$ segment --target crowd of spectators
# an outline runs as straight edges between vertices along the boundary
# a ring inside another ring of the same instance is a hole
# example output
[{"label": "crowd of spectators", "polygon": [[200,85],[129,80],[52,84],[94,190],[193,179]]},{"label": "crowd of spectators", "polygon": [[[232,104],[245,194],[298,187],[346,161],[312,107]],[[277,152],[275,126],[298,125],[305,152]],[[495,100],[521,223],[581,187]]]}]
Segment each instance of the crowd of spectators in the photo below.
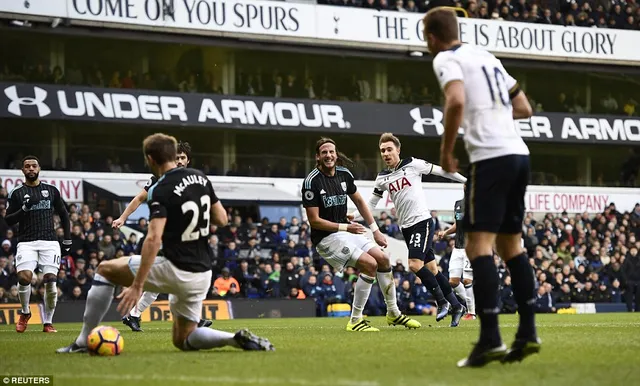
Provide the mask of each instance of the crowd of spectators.
[{"label": "crowd of spectators", "polygon": [[423,13],[437,5],[444,5],[466,9],[468,17],[474,18],[568,26],[607,28],[634,30],[640,30],[640,10],[635,0],[622,1],[590,0],[583,1],[571,0],[552,1],[546,0],[504,0],[500,1],[466,0],[339,0],[318,0],[319,4],[356,7],[371,9],[405,12],[418,12]]},{"label": "crowd of spectators", "polygon": [[[558,216],[550,214],[539,220],[528,214],[523,225],[524,244],[538,281],[538,308],[540,312],[556,312],[558,303],[604,302],[619,303],[625,301],[631,311],[634,292],[636,297],[635,309],[639,311],[640,287],[640,204],[630,213],[618,213],[613,204],[603,212],[592,217],[586,214],[571,216],[565,213]],[[212,224],[209,242],[213,257],[214,277],[209,294],[209,299],[246,297],[303,299],[309,297],[316,300],[319,314],[326,314],[326,305],[334,303],[351,303],[357,274],[351,267],[340,273],[334,270],[320,257],[310,241],[308,224],[295,217],[274,222],[267,218],[255,223],[251,217],[243,219],[236,210],[229,208],[230,225],[221,229]],[[126,239],[120,231],[112,229],[113,216],[105,216],[86,205],[71,204],[69,208],[73,242],[70,255],[63,257],[58,277],[59,301],[84,301],[100,261],[139,253],[145,236],[138,238],[134,232]],[[4,236],[0,250],[0,303],[17,302],[17,277],[14,264],[17,243],[15,231],[4,223],[6,191],[0,193],[0,233]],[[433,300],[419,280],[397,260],[393,268],[400,308],[408,314],[433,313]],[[504,312],[514,312],[516,306],[511,289],[509,274],[501,260],[496,256],[496,265],[501,277],[501,303]],[[390,237],[402,238],[393,212],[380,214],[377,219],[381,230]],[[453,239],[435,243],[441,269],[447,275]],[[369,315],[379,315],[386,309],[379,287],[375,286],[366,309]],[[32,300],[37,303],[43,299],[42,274],[34,275]],[[147,228],[147,220],[141,219],[131,227],[145,235]],[[446,224],[433,212],[437,228],[446,228]],[[57,223],[58,236],[62,239],[62,230]]]}]

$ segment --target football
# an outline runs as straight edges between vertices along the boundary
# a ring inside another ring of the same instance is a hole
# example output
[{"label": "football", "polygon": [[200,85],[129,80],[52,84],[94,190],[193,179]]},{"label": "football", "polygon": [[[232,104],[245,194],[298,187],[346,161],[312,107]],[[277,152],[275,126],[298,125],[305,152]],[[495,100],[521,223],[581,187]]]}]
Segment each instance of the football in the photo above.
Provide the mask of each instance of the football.
[{"label": "football", "polygon": [[98,326],[92,330],[87,339],[87,345],[90,355],[107,356],[113,356],[121,354],[124,348],[124,339],[116,328],[108,326]]}]

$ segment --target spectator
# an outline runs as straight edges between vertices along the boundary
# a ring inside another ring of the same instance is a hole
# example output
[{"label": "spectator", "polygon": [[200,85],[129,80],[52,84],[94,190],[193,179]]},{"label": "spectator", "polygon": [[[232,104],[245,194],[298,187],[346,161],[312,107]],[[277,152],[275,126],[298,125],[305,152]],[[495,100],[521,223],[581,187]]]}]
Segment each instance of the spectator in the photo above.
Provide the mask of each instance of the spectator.
[{"label": "spectator", "polygon": [[232,285],[236,285],[236,288],[241,288],[238,282],[235,278],[231,276],[229,268],[222,268],[222,276],[217,278],[213,283],[213,287],[219,296],[225,296],[229,291]]},{"label": "spectator", "polygon": [[635,311],[640,312],[640,256],[638,256],[638,249],[635,245],[630,248],[624,260],[622,268],[623,276],[626,283],[625,298],[628,312],[633,312],[633,304],[635,298]]}]

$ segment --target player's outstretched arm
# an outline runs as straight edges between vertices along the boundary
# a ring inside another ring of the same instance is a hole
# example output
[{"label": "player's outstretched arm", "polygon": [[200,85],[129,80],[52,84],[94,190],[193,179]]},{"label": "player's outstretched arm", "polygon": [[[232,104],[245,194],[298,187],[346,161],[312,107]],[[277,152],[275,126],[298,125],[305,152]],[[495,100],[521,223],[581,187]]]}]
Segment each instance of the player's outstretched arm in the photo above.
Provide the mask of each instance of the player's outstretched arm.
[{"label": "player's outstretched arm", "polygon": [[441,166],[437,165],[433,165],[430,174],[432,174],[440,176],[457,182],[464,183],[467,181],[466,177],[457,172],[455,173],[449,173],[444,171]]},{"label": "player's outstretched arm", "polygon": [[[117,308],[123,316],[136,305],[142,293],[143,287],[149,273],[162,244],[162,236],[166,223],[166,217],[157,217],[150,220],[148,231],[142,249],[140,265],[131,286],[124,290],[118,297],[121,301]],[[152,217],[154,214],[154,210],[152,207]]]},{"label": "player's outstretched arm", "polygon": [[533,113],[532,108],[524,92],[519,89],[510,94],[512,102],[513,112],[513,119],[523,119],[531,117]]},{"label": "player's outstretched arm", "polygon": [[116,229],[120,228],[124,224],[127,219],[142,203],[146,201],[148,196],[148,192],[143,189],[127,206],[124,211],[119,218],[113,221],[112,227]]},{"label": "player's outstretched arm", "polygon": [[70,234],[71,228],[69,214],[59,191],[56,188],[54,195],[54,208],[57,214],[59,215],[64,232],[64,239],[62,243],[65,254],[69,254],[72,243]]},{"label": "player's outstretched arm", "polygon": [[446,230],[444,231],[439,231],[438,234],[439,238],[442,239],[456,232],[457,226],[457,225],[455,222],[453,225]]},{"label": "player's outstretched arm", "polygon": [[[371,214],[374,210],[378,203],[382,197],[375,194],[372,194],[372,195],[367,203],[367,206]],[[357,210],[348,215],[348,217],[353,221],[360,221],[364,220],[363,216],[360,214],[359,210]]]},{"label": "player's outstretched arm", "polygon": [[225,227],[228,223],[228,216],[226,211],[222,204],[218,201],[212,205],[211,210],[211,216],[213,223],[219,227]]},{"label": "player's outstretched arm", "polygon": [[13,190],[9,195],[8,200],[9,205],[6,213],[5,220],[10,227],[20,222],[21,219],[25,213],[26,206],[30,204],[30,200],[27,195],[27,197],[25,197],[24,202],[19,202],[17,196],[12,194]]}]

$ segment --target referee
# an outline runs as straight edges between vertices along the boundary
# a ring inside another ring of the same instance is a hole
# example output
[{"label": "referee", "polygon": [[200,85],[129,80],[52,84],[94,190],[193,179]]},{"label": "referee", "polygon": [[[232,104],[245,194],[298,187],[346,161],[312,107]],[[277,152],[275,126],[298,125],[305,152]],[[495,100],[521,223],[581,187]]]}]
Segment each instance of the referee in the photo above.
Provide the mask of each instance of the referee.
[{"label": "referee", "polygon": [[52,322],[57,300],[57,289],[56,282],[61,260],[61,250],[54,227],[54,212],[59,215],[64,231],[63,247],[66,255],[69,251],[71,246],[69,216],[59,191],[55,186],[39,181],[40,165],[39,159],[34,156],[27,156],[22,161],[22,171],[25,177],[25,184],[16,187],[9,193],[7,214],[5,220],[11,226],[19,223],[17,252],[16,257],[16,268],[18,272],[18,288],[22,311],[16,327],[16,332],[21,333],[25,331],[31,315],[29,304],[31,292],[31,281],[35,270],[39,267],[44,276],[45,292],[44,313],[42,320],[44,325],[43,332],[57,332],[53,326]]}]

